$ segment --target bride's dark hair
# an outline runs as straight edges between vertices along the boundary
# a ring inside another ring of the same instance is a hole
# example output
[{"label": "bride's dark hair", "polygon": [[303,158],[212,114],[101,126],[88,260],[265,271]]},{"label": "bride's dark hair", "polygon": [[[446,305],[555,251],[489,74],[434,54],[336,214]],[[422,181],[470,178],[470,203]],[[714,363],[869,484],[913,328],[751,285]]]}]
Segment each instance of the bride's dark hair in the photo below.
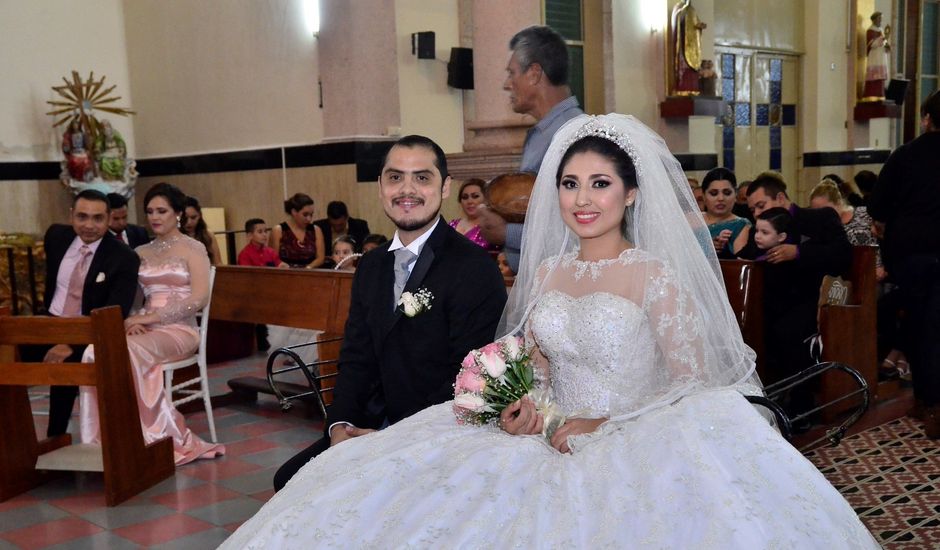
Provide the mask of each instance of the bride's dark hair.
[{"label": "bride's dark hair", "polygon": [[556,176],[556,186],[560,185],[562,174],[569,160],[576,154],[586,152],[593,152],[611,161],[615,168],[618,176],[622,179],[627,190],[638,187],[635,166],[628,154],[615,143],[602,137],[590,135],[582,138],[574,142],[567,150],[561,158]]}]

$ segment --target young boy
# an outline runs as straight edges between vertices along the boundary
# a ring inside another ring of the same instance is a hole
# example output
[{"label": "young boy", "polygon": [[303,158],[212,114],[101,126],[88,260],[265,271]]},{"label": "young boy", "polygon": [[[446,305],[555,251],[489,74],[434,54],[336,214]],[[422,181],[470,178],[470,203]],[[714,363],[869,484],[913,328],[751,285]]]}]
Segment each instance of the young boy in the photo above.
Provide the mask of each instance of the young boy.
[{"label": "young boy", "polygon": [[281,261],[276,251],[267,245],[269,229],[263,219],[257,218],[252,218],[245,223],[245,231],[248,236],[249,241],[239,254],[237,260],[238,265],[250,266],[287,267],[287,265]]},{"label": "young boy", "polygon": [[[778,245],[785,243],[787,238],[787,233],[791,220],[791,215],[787,209],[780,207],[775,207],[767,210],[761,213],[755,220],[754,237],[755,243],[760,250],[767,251]],[[766,253],[755,259],[759,261],[768,259]]]}]

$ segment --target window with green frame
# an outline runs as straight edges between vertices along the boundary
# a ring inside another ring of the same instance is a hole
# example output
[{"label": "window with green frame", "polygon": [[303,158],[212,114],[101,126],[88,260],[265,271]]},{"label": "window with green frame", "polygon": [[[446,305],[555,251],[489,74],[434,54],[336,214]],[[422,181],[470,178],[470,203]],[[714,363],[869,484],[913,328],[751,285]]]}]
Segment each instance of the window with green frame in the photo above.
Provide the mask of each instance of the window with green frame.
[{"label": "window with green frame", "polygon": [[577,97],[580,105],[585,106],[584,79],[584,44],[582,6],[582,0],[544,0],[545,24],[551,27],[564,38],[568,47],[570,63],[569,83],[573,94]]}]

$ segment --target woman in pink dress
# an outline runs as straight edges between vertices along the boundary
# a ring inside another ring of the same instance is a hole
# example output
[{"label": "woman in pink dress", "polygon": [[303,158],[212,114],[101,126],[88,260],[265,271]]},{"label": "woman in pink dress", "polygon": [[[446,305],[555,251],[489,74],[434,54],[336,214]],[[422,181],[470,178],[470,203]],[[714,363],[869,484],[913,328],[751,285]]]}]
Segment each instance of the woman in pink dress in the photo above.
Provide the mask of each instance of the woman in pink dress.
[{"label": "woman in pink dress", "polygon": [[464,181],[459,189],[458,198],[463,214],[459,217],[452,220],[449,225],[474,243],[490,251],[498,251],[499,247],[490,244],[481,234],[479,223],[479,209],[484,202],[483,188],[486,183],[482,180],[473,178]]},{"label": "woman in pink dress", "polygon": [[[149,190],[144,201],[148,220],[156,239],[136,249],[141,258],[139,280],[145,299],[143,307],[132,314],[125,322],[128,344],[138,398],[138,404],[145,443],[150,443],[168,436],[173,439],[175,464],[181,465],[200,458],[214,458],[225,453],[222,445],[205,442],[186,427],[183,416],[173,407],[164,389],[163,364],[190,356],[197,350],[200,339],[195,314],[208,303],[210,262],[204,244],[180,233],[179,219],[184,209],[184,195],[177,187],[160,182]],[[81,393],[80,428],[83,443],[100,443],[100,430],[95,389],[83,387]],[[93,348],[89,346],[86,358],[93,360]]]}]

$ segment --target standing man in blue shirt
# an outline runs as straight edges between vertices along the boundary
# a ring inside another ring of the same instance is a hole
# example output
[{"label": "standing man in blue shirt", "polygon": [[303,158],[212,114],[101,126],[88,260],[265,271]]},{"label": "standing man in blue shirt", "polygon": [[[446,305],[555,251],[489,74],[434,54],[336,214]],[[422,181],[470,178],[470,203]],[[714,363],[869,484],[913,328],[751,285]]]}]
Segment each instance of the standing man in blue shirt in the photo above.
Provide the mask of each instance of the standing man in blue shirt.
[{"label": "standing man in blue shirt", "polygon": [[[507,77],[502,88],[509,92],[513,112],[532,115],[538,122],[528,131],[523,150],[520,171],[536,174],[554,134],[567,122],[583,113],[569,87],[569,59],[567,47],[562,36],[548,26],[533,26],[520,31],[510,40],[509,47],[512,53],[507,66]],[[481,231],[488,242],[504,246],[505,257],[513,271],[517,271],[522,238],[522,224],[509,224],[496,213],[486,209],[481,209]]]}]

